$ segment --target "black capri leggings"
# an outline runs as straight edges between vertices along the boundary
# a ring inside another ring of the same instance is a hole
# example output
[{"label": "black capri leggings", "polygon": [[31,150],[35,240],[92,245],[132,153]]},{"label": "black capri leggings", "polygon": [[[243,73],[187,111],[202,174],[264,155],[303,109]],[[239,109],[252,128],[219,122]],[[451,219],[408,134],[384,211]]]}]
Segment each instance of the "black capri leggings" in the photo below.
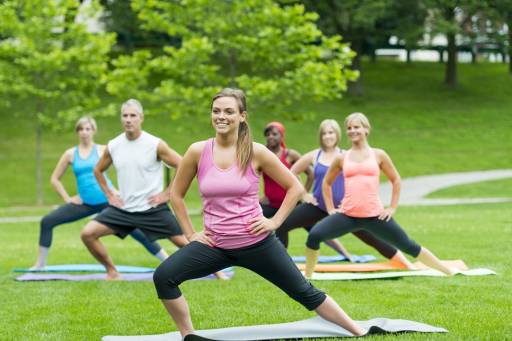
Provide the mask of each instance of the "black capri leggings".
[{"label": "black capri leggings", "polygon": [[358,231],[364,231],[392,245],[398,249],[414,257],[418,256],[421,250],[421,246],[407,236],[404,230],[392,218],[388,223],[384,220],[379,220],[378,217],[362,218],[351,217],[340,213],[336,213],[325,218],[320,221],[310,230],[306,244],[310,248],[316,250],[320,249],[320,243],[325,240],[339,237],[351,232]]},{"label": "black capri leggings", "polygon": [[[288,233],[292,230],[301,227],[305,228],[307,231],[311,231],[314,225],[329,215],[326,212],[314,205],[309,203],[302,203],[294,209],[283,223],[276,231],[276,235],[286,248],[288,247]],[[397,253],[397,249],[389,244],[377,238],[370,233],[364,230],[359,230],[357,231],[350,231],[359,239],[366,244],[374,248],[383,256],[390,259]],[[325,238],[323,241],[332,238]],[[333,225],[334,227],[338,225]]]},{"label": "black capri leggings", "polygon": [[[107,203],[96,205],[81,204],[81,205],[69,203],[59,207],[42,218],[40,225],[39,245],[48,248],[51,246],[53,237],[53,229],[59,225],[76,221],[100,212],[108,206]],[[156,254],[161,250],[161,246],[156,242],[150,242],[144,233],[140,229],[135,229],[130,235],[147,249],[151,254]]]},{"label": "black capri leggings", "polygon": [[283,246],[277,239],[273,233],[263,240],[255,244],[240,249],[226,249],[214,248],[200,242],[194,241],[180,249],[163,262],[155,271],[153,278],[159,299],[175,299],[181,297],[181,292],[178,286],[184,281],[205,276],[230,266],[239,266],[249,269],[268,280],[304,306],[309,310],[314,310],[326,299],[326,295],[321,291],[315,288],[310,282],[306,280],[293,262]]}]

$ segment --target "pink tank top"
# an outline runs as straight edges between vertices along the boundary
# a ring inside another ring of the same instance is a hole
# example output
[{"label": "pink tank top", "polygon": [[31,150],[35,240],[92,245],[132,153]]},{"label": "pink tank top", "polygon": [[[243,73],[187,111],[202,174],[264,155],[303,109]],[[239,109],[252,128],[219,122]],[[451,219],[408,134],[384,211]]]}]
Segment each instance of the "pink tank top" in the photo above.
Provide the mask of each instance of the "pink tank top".
[{"label": "pink tank top", "polygon": [[348,151],[344,159],[343,166],[343,170],[345,185],[345,193],[343,198],[341,207],[344,214],[353,217],[374,217],[379,215],[383,210],[383,206],[379,196],[379,184],[380,170],[374,150],[371,148],[370,156],[362,162],[355,162],[350,160],[351,150]]},{"label": "pink tank top", "polygon": [[[263,172],[264,187],[264,191],[265,195],[268,199],[270,206],[279,209],[286,195],[286,190],[271,178]],[[284,149],[281,155],[280,160],[289,170],[291,166],[287,160],[288,150]]]},{"label": "pink tank top", "polygon": [[221,169],[214,164],[213,156],[214,138],[207,140],[199,161],[197,176],[203,204],[203,215],[205,231],[214,242],[216,247],[226,249],[236,249],[251,245],[267,237],[268,233],[256,236],[251,233],[249,220],[254,217],[262,217],[262,210],[259,204],[259,177],[250,165],[244,175],[236,164],[227,169]]}]

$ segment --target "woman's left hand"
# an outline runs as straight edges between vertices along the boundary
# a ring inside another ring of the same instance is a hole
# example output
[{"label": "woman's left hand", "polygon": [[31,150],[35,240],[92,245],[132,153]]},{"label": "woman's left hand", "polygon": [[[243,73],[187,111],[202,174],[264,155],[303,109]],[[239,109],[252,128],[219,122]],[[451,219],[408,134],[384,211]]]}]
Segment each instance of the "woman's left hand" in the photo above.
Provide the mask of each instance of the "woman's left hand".
[{"label": "woman's left hand", "polygon": [[387,222],[391,219],[394,214],[396,210],[395,208],[389,207],[383,210],[383,211],[378,217],[379,220],[384,220]]},{"label": "woman's left hand", "polygon": [[276,230],[278,227],[272,219],[269,219],[265,217],[261,216],[262,217],[256,217],[249,220],[251,231],[256,236],[266,232],[270,232]]}]

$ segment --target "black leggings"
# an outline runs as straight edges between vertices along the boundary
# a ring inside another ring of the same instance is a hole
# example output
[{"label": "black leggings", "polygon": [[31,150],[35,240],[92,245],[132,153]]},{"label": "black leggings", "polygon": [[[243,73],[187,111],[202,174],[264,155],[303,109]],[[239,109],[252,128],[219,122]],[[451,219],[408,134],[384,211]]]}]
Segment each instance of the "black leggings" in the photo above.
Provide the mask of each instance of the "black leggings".
[{"label": "black leggings", "polygon": [[277,239],[273,233],[263,240],[255,244],[239,249],[226,249],[214,248],[202,243],[195,241],[180,249],[163,262],[156,270],[153,277],[159,299],[175,299],[181,297],[181,292],[178,286],[184,281],[205,276],[230,266],[239,266],[249,269],[268,280],[304,306],[309,310],[314,310],[325,300],[326,295],[306,280],[293,262],[283,246]]},{"label": "black leggings", "polygon": [[[302,203],[294,209],[283,223],[276,231],[277,236],[286,248],[288,247],[288,233],[292,230],[301,227],[305,228],[307,231],[311,231],[314,225],[329,215],[327,213],[315,205],[307,203]],[[369,232],[362,230],[357,231],[351,231],[355,236],[366,244],[374,248],[383,256],[390,259],[396,254],[397,249],[385,242],[377,238]]]},{"label": "black leggings", "polygon": [[[79,205],[70,203],[59,207],[45,216],[43,218],[40,223],[40,230],[39,245],[48,248],[52,245],[53,229],[54,228],[59,225],[76,221],[100,212],[109,205],[107,204],[91,205],[83,204]],[[161,246],[156,242],[150,242],[144,233],[138,229],[135,229],[130,235],[147,249],[151,254],[156,254],[161,250]]]},{"label": "black leggings", "polygon": [[350,217],[341,213],[336,213],[325,218],[320,221],[310,230],[306,244],[310,249],[318,250],[322,241],[339,237],[351,232],[358,231],[364,231],[392,245],[398,249],[414,257],[418,256],[421,250],[421,246],[407,236],[404,230],[392,219],[388,223],[384,220],[379,220],[378,217],[362,218]]}]

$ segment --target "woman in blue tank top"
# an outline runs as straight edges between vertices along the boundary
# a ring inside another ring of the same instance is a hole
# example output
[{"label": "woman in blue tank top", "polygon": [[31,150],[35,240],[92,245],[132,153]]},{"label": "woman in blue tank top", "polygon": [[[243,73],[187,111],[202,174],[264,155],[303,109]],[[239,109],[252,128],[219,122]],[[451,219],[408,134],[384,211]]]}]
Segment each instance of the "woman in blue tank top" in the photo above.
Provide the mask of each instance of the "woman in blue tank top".
[{"label": "woman in blue tank top", "polygon": [[[311,151],[305,154],[292,166],[291,171],[297,175],[303,172],[312,165],[314,168],[314,181],[312,193],[307,193],[303,198],[303,202],[295,208],[283,223],[276,231],[276,235],[287,248],[288,242],[288,234],[291,230],[302,227],[309,231],[319,221],[328,216],[322,192],[322,185],[323,179],[331,163],[338,154],[342,152],[338,147],[341,137],[341,130],[338,124],[335,120],[328,119],[321,122],[319,132],[320,148]],[[361,230],[353,233],[355,236],[368,245],[376,249],[379,253],[385,257],[402,263],[409,268],[414,267],[401,252],[392,246],[374,237],[365,231]],[[337,207],[343,198],[344,194],[344,183],[343,174],[340,174],[336,179],[332,187],[333,201]],[[327,240],[325,243],[342,255],[350,259],[351,255],[348,252],[337,239]]]},{"label": "woman in blue tank top", "polygon": [[[51,176],[51,184],[65,203],[44,217],[40,223],[39,251],[37,260],[31,269],[35,270],[44,268],[52,241],[53,233],[53,228],[61,224],[73,222],[100,212],[109,205],[93,174],[93,170],[105,148],[104,145],[94,144],[93,137],[98,127],[94,119],[86,116],[79,119],[74,127],[79,139],[79,144],[65,151],[56,166]],[[159,259],[164,260],[168,256],[157,242],[150,242],[140,230],[134,230],[131,236],[141,243],[145,248]],[[70,164],[76,180],[78,195],[70,196],[60,180],[65,173]],[[111,181],[107,178],[108,185],[112,186]]]}]

